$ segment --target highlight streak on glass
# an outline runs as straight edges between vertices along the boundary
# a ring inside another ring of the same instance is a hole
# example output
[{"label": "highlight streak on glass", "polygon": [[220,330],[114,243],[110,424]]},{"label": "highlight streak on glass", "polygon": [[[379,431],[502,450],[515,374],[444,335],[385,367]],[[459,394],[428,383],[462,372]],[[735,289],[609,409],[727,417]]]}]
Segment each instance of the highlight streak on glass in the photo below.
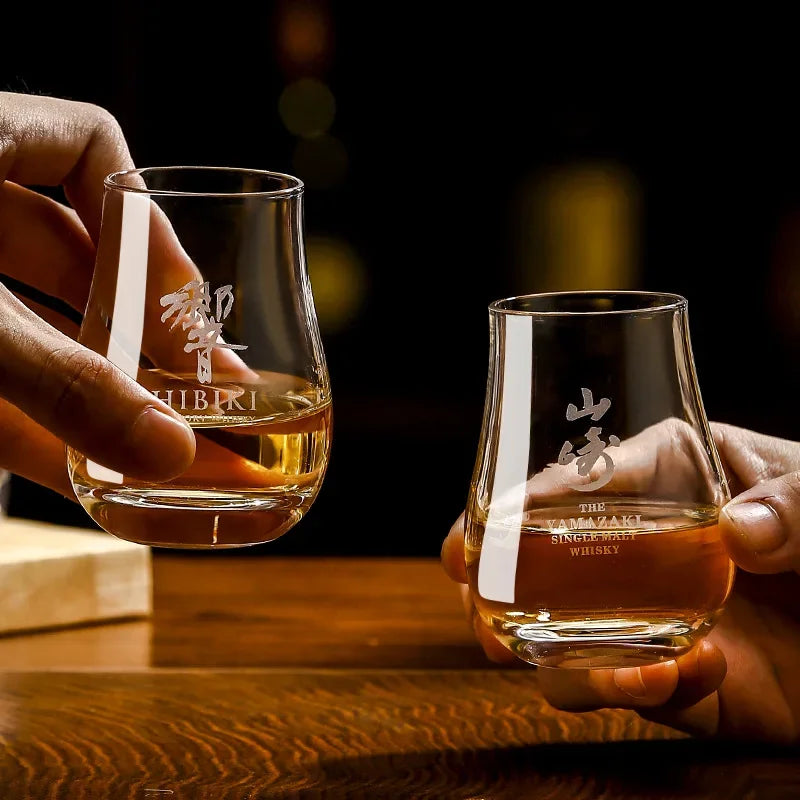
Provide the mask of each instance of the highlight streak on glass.
[{"label": "highlight streak on glass", "polygon": [[516,573],[528,470],[532,384],[531,356],[532,350],[532,322],[530,317],[509,315],[505,322],[505,345],[502,398],[496,468],[491,496],[495,498],[503,498],[502,504],[493,503],[489,510],[478,573],[478,590],[483,598],[500,602],[514,602]]},{"label": "highlight streak on glass", "polygon": [[[143,332],[149,237],[150,201],[148,197],[124,191],[123,198],[119,260],[113,315],[107,354],[108,360],[133,379],[137,379]],[[123,475],[87,459],[86,469],[89,476],[96,480],[119,484],[123,483]]]}]

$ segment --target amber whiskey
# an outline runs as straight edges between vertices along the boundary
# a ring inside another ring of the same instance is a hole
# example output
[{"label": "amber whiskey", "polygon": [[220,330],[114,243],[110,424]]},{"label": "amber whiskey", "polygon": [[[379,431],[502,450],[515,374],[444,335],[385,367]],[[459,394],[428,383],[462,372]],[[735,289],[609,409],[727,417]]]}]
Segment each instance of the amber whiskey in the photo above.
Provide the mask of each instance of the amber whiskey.
[{"label": "amber whiskey", "polygon": [[676,657],[687,650],[713,625],[731,589],[735,570],[719,536],[716,507],[681,508],[668,503],[648,504],[613,497],[580,505],[526,511],[519,527],[519,541],[513,603],[484,599],[479,593],[479,564],[486,533],[487,518],[468,514],[466,545],[467,573],[479,613],[502,642],[525,661],[545,666],[593,667],[647,664]]},{"label": "amber whiskey", "polygon": [[68,468],[79,501],[100,526],[124,539],[150,545],[189,548],[225,548],[272,541],[293,526],[308,510],[320,489],[329,455],[332,421],[330,400],[319,396],[311,386],[286,376],[264,373],[256,383],[201,387],[187,379],[154,370],[142,380],[155,395],[183,414],[194,430],[197,446],[194,462],[181,476],[161,484],[143,483],[122,475],[116,475],[90,462],[79,452],[68,448]]}]

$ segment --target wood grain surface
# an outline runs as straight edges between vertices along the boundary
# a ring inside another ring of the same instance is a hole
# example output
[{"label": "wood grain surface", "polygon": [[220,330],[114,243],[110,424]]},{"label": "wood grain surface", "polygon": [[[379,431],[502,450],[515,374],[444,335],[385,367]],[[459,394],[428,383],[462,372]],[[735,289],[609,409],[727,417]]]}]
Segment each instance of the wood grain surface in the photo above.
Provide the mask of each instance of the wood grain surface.
[{"label": "wood grain surface", "polygon": [[466,623],[457,587],[444,574],[438,561],[427,559],[258,559],[258,566],[249,565],[246,559],[177,558],[155,562],[155,622],[152,641],[152,663],[156,666],[284,666],[420,668],[487,667],[487,662]]},{"label": "wood grain surface", "polygon": [[155,613],[151,621],[11,637],[0,642],[0,800],[118,800],[259,800],[263,798],[562,798],[566,800],[636,798],[723,798],[727,800],[783,800],[800,797],[798,751],[694,741],[621,710],[568,715],[548,707],[537,688],[535,669],[491,669],[473,642],[453,588],[433,561],[209,558],[169,555],[155,558]]},{"label": "wood grain surface", "polygon": [[69,798],[73,800],[108,798],[273,798],[277,797],[428,798],[730,798],[791,797],[774,792],[800,788],[800,773],[791,753],[726,747],[691,741],[647,741],[669,734],[632,716],[608,711],[571,715],[552,712],[536,693],[534,675],[517,671],[244,671],[10,675],[0,680],[2,707],[0,774],[6,798]]},{"label": "wood grain surface", "polygon": [[0,638],[0,669],[55,669],[173,667],[242,667],[485,668],[489,665],[466,623],[456,586],[445,575],[436,559],[352,559],[189,556],[157,551],[154,558],[154,613],[151,621],[84,627]]}]

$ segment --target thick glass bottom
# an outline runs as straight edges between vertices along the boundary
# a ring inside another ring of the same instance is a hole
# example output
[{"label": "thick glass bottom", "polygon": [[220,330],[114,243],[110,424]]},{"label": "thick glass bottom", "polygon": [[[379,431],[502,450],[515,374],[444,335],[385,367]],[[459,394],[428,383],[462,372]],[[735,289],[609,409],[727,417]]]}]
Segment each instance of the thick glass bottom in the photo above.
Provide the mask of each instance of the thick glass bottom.
[{"label": "thick glass bottom", "polygon": [[674,659],[687,652],[711,630],[717,615],[693,618],[630,614],[624,616],[592,619],[586,617],[516,624],[500,617],[487,620],[498,639],[522,660],[539,666],[582,669],[587,668],[611,668],[648,665]]},{"label": "thick glass bottom", "polygon": [[316,487],[308,491],[286,490],[247,492],[175,489],[160,487],[155,489],[82,487],[75,485],[77,497],[90,516],[105,530],[118,538],[135,543],[157,547],[187,549],[223,549],[256,545],[273,541],[294,526],[309,508],[316,494]]}]

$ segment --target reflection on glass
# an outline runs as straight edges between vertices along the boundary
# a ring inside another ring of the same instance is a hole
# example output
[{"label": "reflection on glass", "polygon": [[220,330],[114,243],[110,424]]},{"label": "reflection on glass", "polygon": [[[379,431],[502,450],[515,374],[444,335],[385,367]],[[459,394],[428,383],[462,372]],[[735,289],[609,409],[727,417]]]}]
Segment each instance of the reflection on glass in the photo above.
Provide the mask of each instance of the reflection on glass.
[{"label": "reflection on glass", "polygon": [[330,387],[306,268],[302,232],[302,183],[290,176],[255,171],[214,168],[158,168],[116,174],[107,180],[100,242],[91,293],[79,340],[102,355],[181,414],[194,429],[198,446],[194,462],[186,472],[168,483],[148,484],[94,463],[72,448],[68,450],[69,473],[79,501],[100,526],[122,538],[147,544],[180,547],[230,547],[269,541],[284,533],[304,515],[318,493],[327,466],[331,430]]},{"label": "reflection on glass", "polygon": [[469,578],[479,611],[499,640],[527,662],[548,666],[604,667],[657,662],[683,653],[710,630],[730,591],[734,572],[716,529],[719,510],[729,494],[700,399],[689,341],[686,300],[670,294],[591,292],[526,296],[499,301],[490,306],[491,356],[484,423],[467,512],[466,560]]}]

